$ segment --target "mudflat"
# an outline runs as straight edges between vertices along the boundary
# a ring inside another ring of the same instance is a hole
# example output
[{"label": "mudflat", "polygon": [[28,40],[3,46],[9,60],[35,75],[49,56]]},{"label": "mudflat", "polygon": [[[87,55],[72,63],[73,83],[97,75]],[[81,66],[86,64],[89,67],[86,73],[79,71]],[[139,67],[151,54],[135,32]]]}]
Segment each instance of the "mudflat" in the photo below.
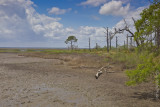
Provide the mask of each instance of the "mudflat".
[{"label": "mudflat", "polygon": [[[103,73],[97,81],[94,76],[98,69],[98,67],[93,67],[77,66],[73,64],[68,64],[67,60],[64,60],[56,58],[44,58],[27,56],[21,56],[15,53],[0,53],[0,107],[160,107],[160,101],[154,101],[154,87],[149,83],[144,84],[136,86],[129,87],[124,84],[127,79],[123,70],[113,69],[115,71],[112,73]],[[80,56],[78,56],[83,58],[83,54]],[[93,56],[86,56],[91,58]],[[100,63],[98,62],[92,62],[93,63]],[[76,55],[73,56],[76,57]]]}]

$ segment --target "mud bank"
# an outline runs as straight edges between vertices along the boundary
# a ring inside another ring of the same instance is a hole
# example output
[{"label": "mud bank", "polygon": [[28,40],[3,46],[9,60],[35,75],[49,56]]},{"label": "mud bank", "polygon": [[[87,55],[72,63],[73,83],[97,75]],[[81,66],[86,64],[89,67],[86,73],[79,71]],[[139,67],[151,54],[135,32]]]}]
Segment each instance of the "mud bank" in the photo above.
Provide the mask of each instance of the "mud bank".
[{"label": "mud bank", "polygon": [[155,102],[153,99],[154,86],[150,86],[149,84],[144,84],[139,86],[133,87],[129,87],[125,86],[126,77],[122,71],[115,71],[115,73],[103,74],[97,81],[94,77],[97,69],[95,68],[81,68],[77,67],[69,66],[63,62],[63,63],[58,59],[46,59],[34,57],[29,57],[19,56],[18,54],[8,53],[0,53],[0,107],[160,107],[160,102]]}]

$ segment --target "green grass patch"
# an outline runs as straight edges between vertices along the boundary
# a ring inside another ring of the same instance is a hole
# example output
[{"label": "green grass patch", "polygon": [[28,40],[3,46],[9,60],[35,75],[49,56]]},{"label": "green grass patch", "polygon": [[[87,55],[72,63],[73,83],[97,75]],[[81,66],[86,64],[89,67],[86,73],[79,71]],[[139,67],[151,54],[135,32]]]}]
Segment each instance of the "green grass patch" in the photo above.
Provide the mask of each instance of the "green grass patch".
[{"label": "green grass patch", "polygon": [[135,67],[140,63],[141,63],[140,54],[137,54],[137,52],[132,51],[134,52],[126,51],[117,51],[112,53],[108,56],[111,57],[111,60],[116,63],[123,63],[126,69],[134,68]]},{"label": "green grass patch", "polygon": [[135,51],[122,50],[121,48],[121,50],[115,49],[112,50],[108,53],[106,49],[104,48],[100,49],[91,49],[91,51],[88,49],[79,49],[75,50],[59,49],[0,49],[0,52],[17,53],[36,53],[37,55],[40,54],[49,54],[47,55],[56,54],[71,54],[76,53],[80,54],[83,53],[92,54],[96,54],[100,56],[104,56],[105,58],[104,60],[107,62],[119,63],[123,63],[124,64],[126,69],[133,68],[140,63],[141,63],[140,57],[139,53],[138,55]]},{"label": "green grass patch", "polygon": [[0,53],[18,53],[22,51],[19,49],[0,49]]}]

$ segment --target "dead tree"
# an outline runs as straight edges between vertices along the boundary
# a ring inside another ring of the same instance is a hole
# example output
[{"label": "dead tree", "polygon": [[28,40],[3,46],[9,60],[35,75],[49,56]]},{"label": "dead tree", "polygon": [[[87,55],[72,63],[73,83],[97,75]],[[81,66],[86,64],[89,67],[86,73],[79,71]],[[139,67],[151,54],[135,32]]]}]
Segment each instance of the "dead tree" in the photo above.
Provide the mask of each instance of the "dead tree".
[{"label": "dead tree", "polygon": [[91,53],[90,42],[90,36],[89,39],[89,50]]},{"label": "dead tree", "polygon": [[111,50],[111,41],[116,34],[119,33],[123,33],[120,31],[118,31],[115,27],[114,32],[112,31],[109,32],[108,30],[108,26],[106,29],[105,27],[103,28],[107,31],[103,33],[107,34],[106,35],[107,48],[107,52],[109,52],[109,47]]},{"label": "dead tree", "polygon": [[160,49],[160,27],[156,29],[155,32],[155,37],[157,48],[158,49]]},{"label": "dead tree", "polygon": [[96,49],[98,49],[98,44],[96,42]]},{"label": "dead tree", "polygon": [[110,31],[109,33],[110,43],[110,50],[111,48],[111,44],[112,40],[116,33],[114,31],[114,33]]},{"label": "dead tree", "polygon": [[127,50],[128,48],[128,33],[127,35]]},{"label": "dead tree", "polygon": [[130,37],[130,48],[132,48],[132,37]]},{"label": "dead tree", "polygon": [[110,46],[110,51],[111,49],[112,41],[113,37],[117,34],[116,28],[114,32],[110,31],[109,34],[109,39],[110,41],[109,40]]},{"label": "dead tree", "polygon": [[109,36],[110,42],[110,51],[111,49],[111,43],[112,37],[111,36],[111,32],[109,32]]},{"label": "dead tree", "polygon": [[116,35],[116,50],[118,46],[118,37]]},{"label": "dead tree", "polygon": [[106,35],[107,48],[107,52],[109,52],[109,39],[108,35],[109,37],[108,26],[106,29],[105,27],[103,28],[107,31],[103,33],[107,34]]},{"label": "dead tree", "polygon": [[[124,28],[119,28],[118,31],[115,27],[115,32],[118,33],[123,33],[125,31],[129,32],[131,35],[130,37],[134,37],[135,38],[135,34],[129,29],[129,25],[127,23],[125,19],[124,20],[124,24],[125,24]],[[139,41],[137,40],[139,39],[135,39],[137,45],[138,47],[140,45]],[[135,23],[136,22],[132,16],[133,23],[134,22]],[[138,28],[137,30],[136,28],[137,32],[139,32]]]}]

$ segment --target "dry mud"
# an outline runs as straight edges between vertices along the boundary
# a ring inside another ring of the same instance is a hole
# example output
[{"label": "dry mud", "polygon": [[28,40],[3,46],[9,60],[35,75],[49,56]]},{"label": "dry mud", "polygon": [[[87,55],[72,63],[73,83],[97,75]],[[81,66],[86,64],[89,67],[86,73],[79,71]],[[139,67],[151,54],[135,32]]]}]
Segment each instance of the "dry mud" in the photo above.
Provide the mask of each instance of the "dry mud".
[{"label": "dry mud", "polygon": [[134,87],[129,87],[125,86],[125,82],[127,79],[123,71],[118,71],[118,70],[113,73],[109,73],[103,74],[97,81],[94,77],[97,70],[96,68],[80,68],[71,66],[67,66],[63,61],[63,63],[58,59],[45,59],[41,58],[31,57],[18,56],[18,54],[8,53],[0,53],[0,107],[160,107],[160,102],[154,100],[154,87],[149,84],[145,84]]}]

